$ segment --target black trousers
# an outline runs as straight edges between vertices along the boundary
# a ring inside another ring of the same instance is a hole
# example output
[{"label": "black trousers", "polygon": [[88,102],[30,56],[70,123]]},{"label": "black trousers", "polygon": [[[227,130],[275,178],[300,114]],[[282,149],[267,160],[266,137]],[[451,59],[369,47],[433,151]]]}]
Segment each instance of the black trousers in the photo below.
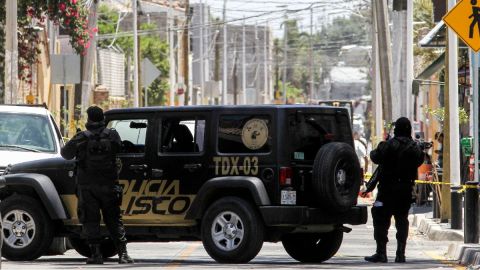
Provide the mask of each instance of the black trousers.
[{"label": "black trousers", "polygon": [[397,231],[396,238],[399,243],[406,243],[408,236],[409,225],[408,216],[410,204],[405,203],[398,205],[391,205],[385,204],[382,206],[374,206],[371,211],[373,220],[374,230],[374,239],[379,243],[388,243],[388,231],[391,224],[392,215],[395,220],[395,226]]},{"label": "black trousers", "polygon": [[99,185],[94,184],[90,185],[79,185],[77,189],[78,203],[78,210],[80,222],[83,224],[83,233],[89,244],[98,244],[102,239],[100,231],[100,224],[101,218],[103,215],[103,220],[110,234],[111,238],[117,246],[121,243],[126,243],[125,230],[123,223],[120,209],[121,197],[116,186],[114,185]]}]

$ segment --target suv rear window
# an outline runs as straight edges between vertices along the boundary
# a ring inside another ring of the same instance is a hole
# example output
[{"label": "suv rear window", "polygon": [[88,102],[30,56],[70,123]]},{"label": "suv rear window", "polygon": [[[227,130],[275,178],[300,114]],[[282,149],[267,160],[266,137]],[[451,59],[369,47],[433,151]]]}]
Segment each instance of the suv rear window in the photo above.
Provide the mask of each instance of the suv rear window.
[{"label": "suv rear window", "polygon": [[349,119],[345,114],[314,114],[304,113],[289,115],[289,136],[292,156],[291,158],[295,160],[314,160],[317,153],[321,146],[329,142],[344,142],[352,145],[352,136]]},{"label": "suv rear window", "polygon": [[262,115],[224,115],[220,117],[218,128],[218,150],[222,153],[267,153],[271,151],[271,120],[270,116]]}]

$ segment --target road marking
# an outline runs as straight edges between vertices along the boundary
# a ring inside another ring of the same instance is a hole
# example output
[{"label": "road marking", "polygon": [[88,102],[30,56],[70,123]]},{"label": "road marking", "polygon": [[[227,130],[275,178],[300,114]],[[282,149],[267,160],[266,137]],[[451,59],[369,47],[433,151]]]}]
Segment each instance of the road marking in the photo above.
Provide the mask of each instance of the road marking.
[{"label": "road marking", "polygon": [[447,260],[443,257],[439,255],[433,251],[424,251],[425,254],[431,258],[437,260],[446,265],[452,267],[457,270],[465,270],[466,268],[467,267],[457,265],[448,260]]},{"label": "road marking", "polygon": [[192,243],[194,244],[190,244],[180,252],[181,253],[169,263],[164,267],[172,270],[177,268],[181,265],[182,261],[189,257],[200,245],[199,243]]}]

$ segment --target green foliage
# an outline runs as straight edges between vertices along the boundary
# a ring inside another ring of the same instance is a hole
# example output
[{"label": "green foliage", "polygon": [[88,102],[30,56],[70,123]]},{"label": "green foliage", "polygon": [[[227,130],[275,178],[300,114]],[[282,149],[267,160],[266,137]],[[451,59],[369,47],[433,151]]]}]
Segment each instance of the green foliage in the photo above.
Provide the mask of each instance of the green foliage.
[{"label": "green foliage", "polygon": [[[302,89],[294,87],[290,82],[287,82],[286,86],[287,94],[287,103],[291,104],[300,103],[305,103],[306,95],[305,97],[304,92]],[[283,91],[283,83],[281,82],[279,82],[279,87],[280,91]]]},{"label": "green foliage", "polygon": [[[434,118],[440,122],[443,126],[443,124],[445,117],[445,109],[446,108],[442,107],[436,109],[427,108],[424,109],[424,113],[428,116],[430,116]],[[468,114],[464,108],[460,106],[459,111],[459,123],[462,124],[467,124],[469,120],[469,118]]]},{"label": "green foliage", "polygon": [[[370,11],[369,6],[365,9],[359,10],[349,16],[335,18],[330,24],[326,25],[318,32],[312,36],[314,48],[313,54],[314,64],[314,68],[313,73],[315,82],[319,82],[329,76],[331,68],[338,63],[341,46],[354,44],[361,45],[369,45],[370,43]],[[300,90],[305,94],[308,92],[310,77],[310,34],[309,29],[305,32],[301,31],[296,20],[288,20],[285,24],[287,27],[287,42],[289,47],[288,54],[288,67],[286,80],[293,87]],[[275,39],[273,51],[275,67],[283,65],[284,43],[283,39]],[[281,80],[282,75],[281,71],[277,80]]]},{"label": "green foliage", "polygon": [[[168,44],[152,31],[151,34],[139,36],[140,52],[142,58],[148,58],[161,72],[161,76],[154,81],[148,88],[148,105],[165,105],[165,95],[168,91],[170,87],[168,81],[169,70],[170,66],[168,60]],[[119,15],[104,4],[99,5],[99,11],[98,26],[99,34],[113,34],[116,30],[116,22],[118,21]],[[126,54],[131,56],[133,52],[133,37],[120,37],[115,40],[113,46],[119,48]],[[112,40],[110,39],[99,41],[98,46],[105,49],[112,45]],[[140,30],[152,30],[156,29],[155,24],[140,24]]]}]

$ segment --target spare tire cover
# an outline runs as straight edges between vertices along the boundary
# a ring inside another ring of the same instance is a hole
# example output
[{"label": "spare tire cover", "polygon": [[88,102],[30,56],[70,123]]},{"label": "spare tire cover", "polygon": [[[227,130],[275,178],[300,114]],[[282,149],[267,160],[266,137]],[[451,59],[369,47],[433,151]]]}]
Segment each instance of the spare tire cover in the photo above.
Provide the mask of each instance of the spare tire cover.
[{"label": "spare tire cover", "polygon": [[361,173],[359,161],[353,147],[348,144],[339,142],[332,142],[321,147],[317,154],[314,162],[312,182],[315,194],[319,198],[318,202],[321,207],[334,212],[344,212],[356,204],[361,182]]}]

